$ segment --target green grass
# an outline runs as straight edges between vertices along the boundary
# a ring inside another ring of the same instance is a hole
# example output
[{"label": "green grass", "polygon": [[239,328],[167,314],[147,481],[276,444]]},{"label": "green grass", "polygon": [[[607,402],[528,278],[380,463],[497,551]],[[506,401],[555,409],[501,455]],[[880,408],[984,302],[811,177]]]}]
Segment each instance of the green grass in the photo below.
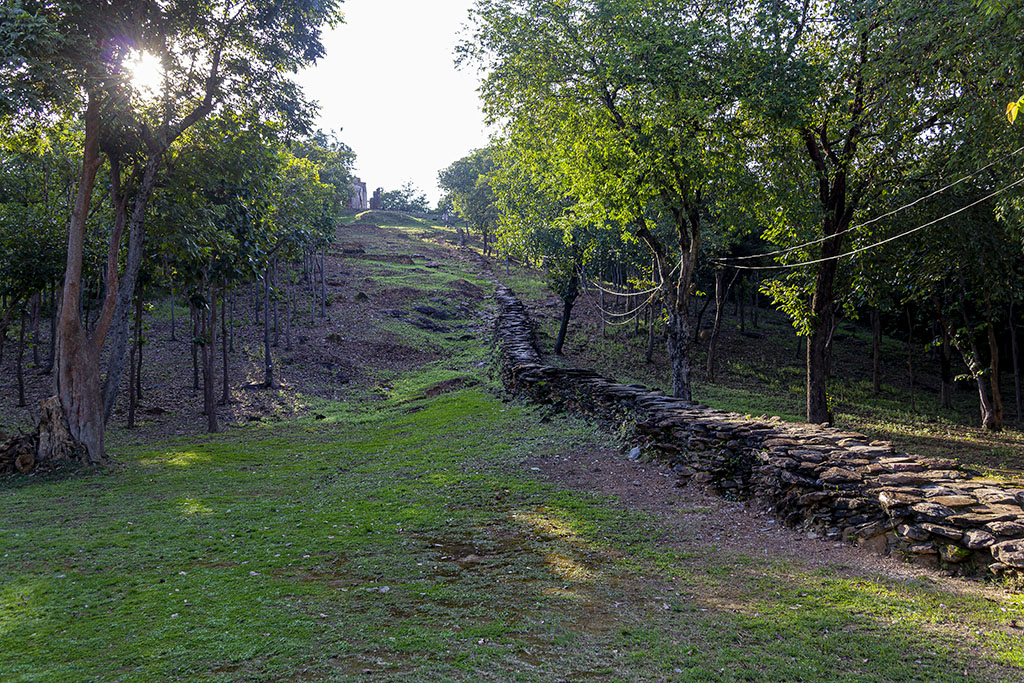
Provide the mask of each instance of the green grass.
[{"label": "green grass", "polygon": [[5,681],[158,680],[357,680],[369,669],[400,680],[545,680],[595,677],[610,680],[982,680],[1020,674],[1024,651],[1008,623],[1022,614],[1019,598],[1000,605],[923,582],[897,582],[846,575],[834,569],[810,571],[766,558],[752,547],[750,559],[708,551],[685,552],[654,542],[665,530],[648,514],[624,509],[613,500],[538,483],[521,464],[525,457],[554,457],[572,447],[604,452],[614,444],[588,422],[568,418],[546,425],[536,410],[503,402],[485,385],[428,399],[416,398],[425,387],[459,374],[433,367],[396,383],[391,399],[373,406],[322,402],[325,419],[254,425],[194,442],[172,442],[120,452],[124,467],[63,478],[8,479],[0,495],[4,512],[0,599],[0,678]]}]

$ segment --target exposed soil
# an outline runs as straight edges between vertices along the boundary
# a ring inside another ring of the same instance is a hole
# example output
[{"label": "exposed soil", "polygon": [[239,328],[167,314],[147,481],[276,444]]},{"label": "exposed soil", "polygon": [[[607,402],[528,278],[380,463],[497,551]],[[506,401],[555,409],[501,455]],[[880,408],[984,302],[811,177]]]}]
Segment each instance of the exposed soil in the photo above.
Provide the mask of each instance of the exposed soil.
[{"label": "exposed soil", "polygon": [[[255,318],[256,287],[248,286],[234,292],[234,353],[230,353],[231,403],[217,408],[221,427],[266,419],[283,419],[311,411],[307,397],[338,399],[358,397],[372,399],[385,376],[419,367],[439,358],[440,348],[407,344],[400,333],[364,323],[391,318],[385,311],[414,315],[413,306],[439,296],[465,302],[465,310],[476,309],[484,299],[482,289],[464,279],[454,280],[451,287],[433,291],[409,286],[380,286],[372,270],[381,263],[446,265],[450,270],[476,272],[476,260],[449,242],[447,233],[419,228],[417,238],[395,229],[360,222],[338,228],[336,246],[326,254],[327,294],[326,318],[311,317],[309,286],[301,287],[291,331],[291,347],[286,343],[286,305],[279,303],[277,341],[272,350],[275,364],[275,388],[263,388],[263,324]],[[135,430],[127,430],[127,370],[107,438],[114,448],[121,441],[148,442],[167,437],[201,433],[205,426],[201,390],[194,390],[188,315],[179,296],[175,328],[176,342],[171,340],[169,301],[162,294],[154,309],[143,316],[147,340],[143,350],[143,397],[139,403]],[[17,407],[15,354],[10,339],[0,367],[0,429],[13,433],[32,430],[41,400],[52,394],[52,378],[26,363],[26,407]],[[40,357],[45,366],[48,344],[48,324],[41,324]],[[221,395],[220,350],[215,361],[217,396]],[[482,323],[467,331],[480,336]]]}]

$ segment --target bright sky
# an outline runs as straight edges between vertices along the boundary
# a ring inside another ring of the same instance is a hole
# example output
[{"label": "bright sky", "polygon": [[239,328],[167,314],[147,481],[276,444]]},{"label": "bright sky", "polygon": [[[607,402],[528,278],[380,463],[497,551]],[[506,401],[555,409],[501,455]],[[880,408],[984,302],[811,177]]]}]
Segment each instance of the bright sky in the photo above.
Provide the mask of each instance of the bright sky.
[{"label": "bright sky", "polygon": [[326,130],[340,130],[339,137],[357,153],[356,172],[367,184],[370,195],[377,186],[391,191],[410,179],[435,204],[441,194],[436,182],[438,171],[488,141],[475,89],[477,82],[474,70],[455,71],[453,51],[473,0],[344,0],[345,23],[324,35],[326,57],[298,78],[309,96],[321,102],[320,127]]}]

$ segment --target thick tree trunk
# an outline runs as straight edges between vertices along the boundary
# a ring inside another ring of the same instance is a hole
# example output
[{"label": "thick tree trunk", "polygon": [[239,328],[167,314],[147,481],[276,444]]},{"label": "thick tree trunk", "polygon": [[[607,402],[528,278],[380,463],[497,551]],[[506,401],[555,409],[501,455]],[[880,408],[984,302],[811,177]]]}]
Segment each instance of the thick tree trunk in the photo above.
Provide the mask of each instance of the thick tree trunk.
[{"label": "thick tree trunk", "polygon": [[872,390],[875,395],[879,394],[881,390],[881,326],[880,313],[877,308],[871,308],[872,343]]},{"label": "thick tree trunk", "polygon": [[[99,350],[86,336],[80,315],[80,304],[82,296],[82,264],[86,222],[100,160],[98,147],[100,106],[97,96],[90,91],[85,116],[84,149],[77,194],[68,231],[68,247],[57,343],[57,393],[62,415],[51,416],[49,429],[54,433],[62,432],[65,426],[70,439],[84,446],[87,462],[100,464],[104,457],[104,418],[99,366]],[[73,452],[74,448],[55,445],[39,452],[42,460]]]}]

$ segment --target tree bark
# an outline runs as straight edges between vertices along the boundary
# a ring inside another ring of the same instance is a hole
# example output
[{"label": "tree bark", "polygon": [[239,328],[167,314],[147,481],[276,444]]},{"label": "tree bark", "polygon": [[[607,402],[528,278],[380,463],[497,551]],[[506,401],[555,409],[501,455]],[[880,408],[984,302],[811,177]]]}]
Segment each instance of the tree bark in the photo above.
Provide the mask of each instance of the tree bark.
[{"label": "tree bark", "polygon": [[563,305],[563,310],[559,329],[554,348],[555,355],[562,355],[562,351],[573,306],[578,296],[579,290],[579,284],[577,276],[573,275],[569,285],[567,295],[562,297]]},{"label": "tree bark", "polygon": [[993,415],[990,426],[986,425],[991,431],[1001,431],[1004,423],[1004,412],[1000,384],[1000,352],[995,327],[994,317],[992,312],[990,300],[986,297],[986,327],[987,337],[990,354],[989,378],[992,401]]},{"label": "tree bark", "polygon": [[136,343],[131,344],[129,355],[129,379],[128,396],[129,400],[128,411],[127,428],[132,430],[135,426],[135,419],[138,397],[136,389],[136,384],[138,375],[136,371],[137,353],[139,346],[137,342],[138,336],[141,331],[139,325],[139,317],[137,314],[135,322],[135,334]]},{"label": "tree bark", "polygon": [[39,343],[39,326],[42,292],[37,292],[32,296],[30,305],[31,313],[30,326],[33,363],[33,367],[37,368],[40,366]]},{"label": "tree bark", "polygon": [[320,301],[321,309],[321,318],[326,320],[326,246],[323,247],[320,255],[321,291]]},{"label": "tree bark", "polygon": [[193,384],[192,389],[195,391],[200,389],[199,378],[199,352],[198,348],[199,322],[198,318],[200,314],[199,310],[191,300],[190,302],[191,336],[192,337],[191,346],[192,365],[193,375]]},{"label": "tree bark", "polygon": [[[54,427],[61,430],[65,423],[71,439],[83,445],[88,463],[101,463],[104,457],[104,420],[99,365],[99,350],[87,337],[79,314],[82,290],[82,259],[87,217],[100,161],[98,146],[100,106],[96,93],[89,91],[85,116],[85,133],[83,158],[76,197],[68,232],[68,246],[57,345],[57,392],[62,415],[55,418],[63,424]],[[54,453],[68,451],[58,448]]]}]

